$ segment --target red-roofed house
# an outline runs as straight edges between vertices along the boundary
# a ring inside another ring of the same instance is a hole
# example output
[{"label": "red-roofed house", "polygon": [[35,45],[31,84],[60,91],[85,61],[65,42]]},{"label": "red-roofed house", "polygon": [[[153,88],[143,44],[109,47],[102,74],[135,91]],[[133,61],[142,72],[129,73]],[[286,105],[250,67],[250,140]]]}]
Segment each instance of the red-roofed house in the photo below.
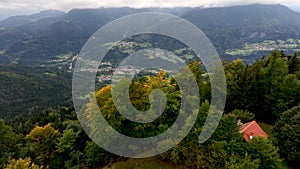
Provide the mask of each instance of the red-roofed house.
[{"label": "red-roofed house", "polygon": [[241,125],[239,131],[240,133],[244,133],[243,136],[248,143],[253,137],[257,136],[261,136],[265,138],[269,137],[268,136],[263,130],[257,123],[256,121],[251,121],[253,122],[249,122]]}]

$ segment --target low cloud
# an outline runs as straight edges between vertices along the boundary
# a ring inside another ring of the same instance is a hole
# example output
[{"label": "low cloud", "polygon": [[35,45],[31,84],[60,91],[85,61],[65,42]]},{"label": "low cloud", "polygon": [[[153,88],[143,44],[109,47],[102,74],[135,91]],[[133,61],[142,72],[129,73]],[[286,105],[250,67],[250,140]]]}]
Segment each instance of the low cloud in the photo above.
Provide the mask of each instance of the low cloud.
[{"label": "low cloud", "polygon": [[19,8],[19,9],[23,8],[40,9],[57,9],[67,11],[74,8],[85,8],[108,7],[123,7],[125,6],[138,8],[145,7],[218,7],[236,5],[242,5],[255,3],[272,4],[282,4],[286,5],[290,7],[300,6],[300,2],[296,0],[250,0],[246,1],[242,0],[191,0],[187,1],[179,0],[134,0],[136,1],[128,0],[69,0],[50,0],[46,1],[36,0],[0,0],[0,8],[13,9]]}]

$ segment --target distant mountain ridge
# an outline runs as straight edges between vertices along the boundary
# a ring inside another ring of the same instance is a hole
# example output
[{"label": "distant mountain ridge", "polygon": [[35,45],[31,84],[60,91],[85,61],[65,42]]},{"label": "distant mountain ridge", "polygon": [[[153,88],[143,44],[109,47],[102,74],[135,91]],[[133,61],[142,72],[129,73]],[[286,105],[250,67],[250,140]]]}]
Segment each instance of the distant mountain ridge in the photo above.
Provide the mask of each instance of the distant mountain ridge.
[{"label": "distant mountain ridge", "polygon": [[217,49],[220,54],[224,53],[226,49],[237,48],[246,43],[259,42],[265,40],[281,39],[296,38],[300,38],[300,14],[295,12],[284,6],[280,5],[268,5],[252,4],[254,5],[237,6],[222,8],[194,9],[182,16],[184,18],[190,21],[205,32]]},{"label": "distant mountain ridge", "polygon": [[[220,55],[224,56],[226,50],[229,49],[241,48],[244,44],[265,41],[263,40],[294,39],[300,39],[300,14],[295,12],[284,6],[280,5],[266,5],[254,4],[252,5],[238,6],[219,8],[146,8],[139,9],[129,8],[110,8],[88,9],[74,9],[66,14],[60,12],[56,12],[56,16],[48,18],[43,17],[34,21],[36,26],[27,20],[27,24],[19,25],[13,22],[13,16],[10,21],[0,22],[0,52],[0,63],[17,63],[27,65],[40,65],[48,62],[58,55],[69,53],[78,53],[88,38],[100,27],[113,20],[130,14],[142,12],[164,12],[179,16],[191,22],[197,26],[205,33],[215,46]],[[44,15],[40,14],[30,16],[36,18]],[[8,27],[1,26],[1,25],[15,25]]]},{"label": "distant mountain ridge", "polygon": [[[40,33],[52,24],[61,20],[66,13],[60,11],[54,10],[49,10],[45,11],[42,11],[38,13],[32,15],[24,16],[13,16],[1,21],[0,22],[0,51],[5,51],[10,48],[15,44],[25,39],[36,35]],[[5,57],[0,57],[0,63],[11,63],[12,61],[9,56],[3,56]],[[41,44],[42,46],[45,44]]]},{"label": "distant mountain ridge", "polygon": [[57,18],[62,16],[66,14],[66,13],[61,11],[55,10],[47,10],[34,14],[27,16],[29,15],[14,16],[8,17],[8,18],[1,21],[0,22],[0,27],[16,27],[30,23],[32,23],[38,21],[42,19],[51,18]]}]

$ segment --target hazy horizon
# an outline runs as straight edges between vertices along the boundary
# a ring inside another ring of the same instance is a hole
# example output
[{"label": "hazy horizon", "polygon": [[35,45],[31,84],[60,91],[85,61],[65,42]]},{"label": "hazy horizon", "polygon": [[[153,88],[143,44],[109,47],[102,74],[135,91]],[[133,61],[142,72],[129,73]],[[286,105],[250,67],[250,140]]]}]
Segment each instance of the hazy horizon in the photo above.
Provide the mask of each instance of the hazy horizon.
[{"label": "hazy horizon", "polygon": [[[279,4],[283,5],[296,12],[300,13],[300,2],[294,2],[294,5],[291,4],[292,0],[288,1],[281,1],[279,0],[274,3],[268,3],[268,0],[264,0],[257,2],[254,0],[246,2],[242,2],[238,3],[238,1],[233,0],[229,2],[224,0],[222,4],[219,0],[214,0],[209,3],[202,3],[202,5],[193,1],[193,0],[188,3],[179,3],[176,1],[172,4],[168,3],[168,0],[158,0],[165,2],[158,5],[151,3],[139,3],[134,5],[129,3],[125,4],[126,3],[120,3],[119,5],[115,5],[107,3],[102,3],[102,7],[100,4],[98,5],[91,6],[87,4],[83,5],[78,5],[81,3],[71,5],[67,8],[66,4],[60,6],[59,3],[54,3],[57,5],[48,5],[48,9],[46,4],[38,6],[39,5],[34,5],[28,8],[21,7],[16,4],[18,3],[10,4],[11,3],[4,4],[0,1],[0,21],[12,16],[26,15],[30,15],[41,11],[48,10],[58,10],[68,12],[73,9],[102,8],[100,7],[109,8],[129,7],[134,8],[146,8],[153,7],[162,8],[191,7],[200,7],[205,8],[222,7],[237,6],[242,5],[261,4],[272,5]],[[26,0],[21,6],[26,6]],[[220,2],[214,4],[212,2]],[[77,0],[76,2],[82,1],[81,0]],[[106,2],[105,0],[101,2]],[[285,4],[281,2],[286,2]],[[119,0],[117,1],[121,1],[123,0]],[[126,2],[125,0],[122,2]],[[32,0],[30,1],[36,1]],[[69,1],[65,0],[63,1]],[[194,6],[193,3],[191,3],[194,2]]]}]

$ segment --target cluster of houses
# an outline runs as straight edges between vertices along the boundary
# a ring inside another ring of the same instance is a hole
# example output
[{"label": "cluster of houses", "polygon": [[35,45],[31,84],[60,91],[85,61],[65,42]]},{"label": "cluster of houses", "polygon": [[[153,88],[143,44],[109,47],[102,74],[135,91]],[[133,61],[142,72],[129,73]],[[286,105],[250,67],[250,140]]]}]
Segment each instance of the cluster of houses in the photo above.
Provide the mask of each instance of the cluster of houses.
[{"label": "cluster of houses", "polygon": [[[97,77],[99,82],[111,81],[112,80],[118,80],[115,78],[120,77],[125,77],[135,75],[142,71],[150,73],[156,73],[159,71],[157,70],[152,70],[154,69],[148,70],[146,70],[142,68],[139,68],[131,66],[121,66],[117,68],[113,68],[112,65],[108,65],[106,64],[105,66],[98,69],[98,73],[99,71],[101,75]],[[114,79],[113,77],[114,75]],[[114,73],[111,73],[112,72]]]}]

